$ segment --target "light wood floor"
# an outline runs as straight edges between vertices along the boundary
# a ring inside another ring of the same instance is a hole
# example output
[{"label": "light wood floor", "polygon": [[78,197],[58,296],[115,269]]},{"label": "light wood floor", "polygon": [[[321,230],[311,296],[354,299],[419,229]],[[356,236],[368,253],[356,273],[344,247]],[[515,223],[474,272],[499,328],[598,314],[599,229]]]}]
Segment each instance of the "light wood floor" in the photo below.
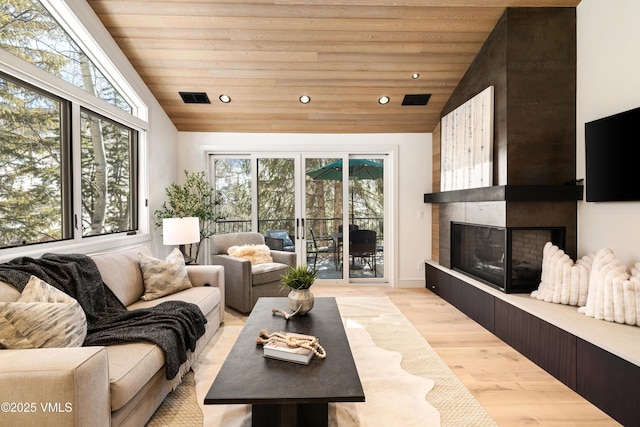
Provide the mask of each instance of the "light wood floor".
[{"label": "light wood floor", "polygon": [[317,285],[311,288],[315,296],[372,296],[387,295],[399,308],[500,426],[609,426],[620,425],[604,413],[455,308],[426,289],[391,289],[387,287],[332,287]]}]

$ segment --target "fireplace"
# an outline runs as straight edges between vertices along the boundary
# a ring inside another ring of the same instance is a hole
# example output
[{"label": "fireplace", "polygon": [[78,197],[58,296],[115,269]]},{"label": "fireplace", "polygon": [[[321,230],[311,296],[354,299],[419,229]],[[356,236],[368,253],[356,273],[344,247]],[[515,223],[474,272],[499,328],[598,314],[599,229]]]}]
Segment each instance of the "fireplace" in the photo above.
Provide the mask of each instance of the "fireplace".
[{"label": "fireplace", "polygon": [[544,246],[549,241],[561,248],[565,248],[565,227],[500,227],[463,223],[451,222],[451,268],[488,284],[506,293],[527,293],[537,289],[540,280],[542,260],[542,254]]}]

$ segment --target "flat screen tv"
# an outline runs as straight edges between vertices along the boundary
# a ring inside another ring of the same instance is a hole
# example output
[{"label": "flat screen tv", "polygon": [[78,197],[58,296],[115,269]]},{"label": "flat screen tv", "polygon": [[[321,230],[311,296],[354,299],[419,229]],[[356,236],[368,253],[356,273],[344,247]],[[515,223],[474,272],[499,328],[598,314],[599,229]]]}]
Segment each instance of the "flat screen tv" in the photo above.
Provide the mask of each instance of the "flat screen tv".
[{"label": "flat screen tv", "polygon": [[637,169],[640,164],[640,107],[631,110],[589,122],[585,123],[586,191],[586,202],[640,201],[640,174]]}]

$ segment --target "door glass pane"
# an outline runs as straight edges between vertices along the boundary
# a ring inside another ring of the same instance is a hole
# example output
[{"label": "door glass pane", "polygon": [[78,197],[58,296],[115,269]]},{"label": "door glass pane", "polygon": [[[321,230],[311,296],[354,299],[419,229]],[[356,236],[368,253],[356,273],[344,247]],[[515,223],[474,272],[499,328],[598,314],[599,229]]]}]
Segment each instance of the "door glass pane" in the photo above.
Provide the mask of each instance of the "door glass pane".
[{"label": "door glass pane", "polygon": [[267,237],[266,242],[272,249],[294,252],[295,220],[295,162],[293,158],[258,158],[258,231],[262,233]]},{"label": "door glass pane", "polygon": [[341,263],[342,249],[342,240],[340,232],[342,221],[342,207],[343,203],[342,186],[342,160],[334,158],[327,159],[313,158],[306,158],[305,163],[305,182],[306,198],[305,202],[306,222],[306,249],[308,266],[317,270],[319,279],[337,279],[343,276]]},{"label": "door glass pane", "polygon": [[349,253],[349,278],[363,278],[384,277],[383,255],[384,241],[383,225],[384,221],[384,162],[382,158],[357,159],[353,158],[349,160]]},{"label": "door glass pane", "polygon": [[218,219],[215,225],[215,234],[220,234],[251,231],[251,208],[252,204],[251,195],[251,162],[249,158],[214,158],[214,187],[216,191],[220,196],[221,202],[218,207],[219,211]]}]

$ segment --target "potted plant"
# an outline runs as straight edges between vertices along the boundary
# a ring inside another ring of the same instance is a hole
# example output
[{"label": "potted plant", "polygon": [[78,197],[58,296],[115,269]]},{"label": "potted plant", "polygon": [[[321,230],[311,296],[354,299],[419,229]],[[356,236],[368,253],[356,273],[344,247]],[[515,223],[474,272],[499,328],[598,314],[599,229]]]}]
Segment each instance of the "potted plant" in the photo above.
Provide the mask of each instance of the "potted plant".
[{"label": "potted plant", "polygon": [[305,264],[288,268],[286,273],[281,276],[281,289],[289,288],[288,301],[288,308],[299,314],[305,314],[312,309],[314,301],[314,297],[309,289],[314,283],[317,276],[317,271]]},{"label": "potted plant", "polygon": [[[197,260],[199,254],[201,242],[207,238],[214,234],[212,225],[219,218],[216,207],[221,203],[220,197],[207,181],[204,171],[190,173],[185,170],[185,180],[184,184],[180,185],[173,183],[167,187],[165,191],[168,198],[168,202],[163,202],[160,209],[154,211],[155,221],[156,227],[161,227],[163,218],[171,218],[198,217],[200,226],[200,241],[190,246],[188,255]],[[195,251],[192,250],[195,244]]]}]

